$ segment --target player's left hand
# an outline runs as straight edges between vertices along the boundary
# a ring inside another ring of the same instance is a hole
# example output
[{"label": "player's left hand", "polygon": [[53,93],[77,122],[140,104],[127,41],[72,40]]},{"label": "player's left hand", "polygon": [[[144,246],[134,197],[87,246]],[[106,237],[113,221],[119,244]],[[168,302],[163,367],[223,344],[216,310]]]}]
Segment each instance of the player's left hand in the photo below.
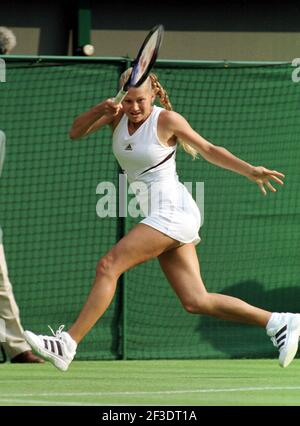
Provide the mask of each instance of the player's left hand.
[{"label": "player's left hand", "polygon": [[276,188],[272,185],[270,181],[272,180],[281,185],[284,185],[284,182],[279,178],[284,178],[285,176],[284,174],[279,172],[275,170],[270,170],[264,167],[260,166],[256,167],[254,167],[252,173],[249,177],[249,179],[255,182],[259,187],[263,195],[267,195],[267,192],[265,186],[272,192],[277,192]]}]

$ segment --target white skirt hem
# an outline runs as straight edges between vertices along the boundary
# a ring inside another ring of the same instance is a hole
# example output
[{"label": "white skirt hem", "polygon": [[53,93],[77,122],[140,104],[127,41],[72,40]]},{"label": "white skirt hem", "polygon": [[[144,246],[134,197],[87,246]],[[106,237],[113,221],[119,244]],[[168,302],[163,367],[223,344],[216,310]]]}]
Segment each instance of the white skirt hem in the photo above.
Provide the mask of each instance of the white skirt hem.
[{"label": "white skirt hem", "polygon": [[190,240],[184,240],[177,235],[177,236],[171,232],[167,231],[165,227],[154,224],[151,222],[151,218],[148,217],[139,222],[145,224],[159,231],[164,234],[181,243],[185,244],[192,243],[196,246],[201,240],[201,239],[198,234],[195,238],[194,238]]}]

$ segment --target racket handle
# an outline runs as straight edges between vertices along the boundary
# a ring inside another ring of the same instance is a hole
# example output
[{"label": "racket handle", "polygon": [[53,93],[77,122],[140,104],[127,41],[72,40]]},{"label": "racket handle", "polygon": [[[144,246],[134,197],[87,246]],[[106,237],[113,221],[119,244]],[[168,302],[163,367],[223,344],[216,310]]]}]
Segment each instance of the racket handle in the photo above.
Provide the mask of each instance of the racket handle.
[{"label": "racket handle", "polygon": [[114,103],[117,104],[121,103],[123,99],[124,99],[128,92],[129,91],[126,91],[122,89],[118,92],[118,93],[114,99]]}]

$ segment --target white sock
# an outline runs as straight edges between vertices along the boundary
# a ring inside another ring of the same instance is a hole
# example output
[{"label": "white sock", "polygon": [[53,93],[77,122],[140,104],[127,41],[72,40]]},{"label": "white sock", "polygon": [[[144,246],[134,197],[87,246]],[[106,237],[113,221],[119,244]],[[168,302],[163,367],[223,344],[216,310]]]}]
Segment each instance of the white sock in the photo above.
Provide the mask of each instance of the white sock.
[{"label": "white sock", "polygon": [[273,312],[271,316],[269,321],[268,322],[266,327],[267,331],[271,330],[272,329],[277,329],[279,325],[280,321],[282,321],[282,313],[274,312]]},{"label": "white sock", "polygon": [[65,332],[62,332],[62,335],[65,335],[65,341],[67,344],[68,349],[73,352],[74,351],[76,351],[77,345],[76,341],[71,337],[69,333]]}]

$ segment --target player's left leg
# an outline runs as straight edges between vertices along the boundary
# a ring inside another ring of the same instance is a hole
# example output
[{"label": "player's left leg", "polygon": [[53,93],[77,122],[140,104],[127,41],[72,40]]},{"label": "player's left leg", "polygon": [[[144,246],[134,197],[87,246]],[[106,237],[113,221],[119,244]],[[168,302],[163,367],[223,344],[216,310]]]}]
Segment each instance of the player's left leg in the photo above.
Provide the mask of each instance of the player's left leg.
[{"label": "player's left leg", "polygon": [[182,303],[184,307],[188,312],[198,314],[204,314],[217,317],[222,319],[247,323],[265,327],[271,316],[270,312],[254,307],[243,301],[234,297],[225,295],[207,292],[201,277],[199,264],[197,254],[193,244],[186,244],[180,247],[175,248],[159,256],[159,261],[163,271]]},{"label": "player's left leg", "polygon": [[272,313],[262,309],[253,306],[237,298],[225,295],[207,292],[201,277],[199,263],[196,251],[193,244],[186,244],[161,254],[158,258],[162,269],[168,280],[178,296],[186,310],[191,313],[208,315],[228,320],[251,324],[267,328],[267,333],[280,351],[279,362],[281,366],[285,367],[291,362],[297,352],[300,333],[300,315],[287,313]]}]

